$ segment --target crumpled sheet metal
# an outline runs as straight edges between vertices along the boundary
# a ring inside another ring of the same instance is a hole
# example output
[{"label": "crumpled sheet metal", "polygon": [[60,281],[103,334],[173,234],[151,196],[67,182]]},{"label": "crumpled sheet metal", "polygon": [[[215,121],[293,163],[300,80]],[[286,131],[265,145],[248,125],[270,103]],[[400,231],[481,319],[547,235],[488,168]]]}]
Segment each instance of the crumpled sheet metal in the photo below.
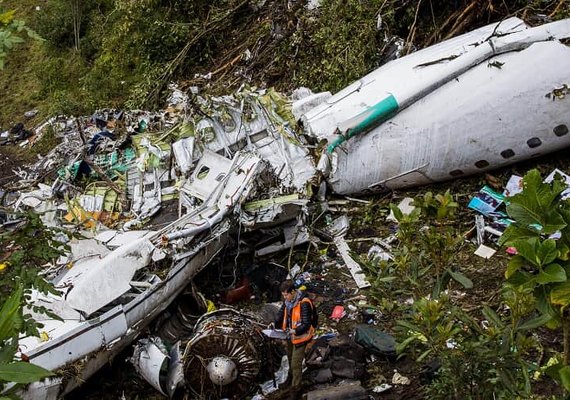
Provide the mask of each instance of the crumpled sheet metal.
[{"label": "crumpled sheet metal", "polygon": [[237,150],[245,149],[257,152],[262,158],[270,163],[284,188],[294,188],[298,191],[304,192],[307,182],[315,176],[315,168],[314,163],[307,149],[302,146],[293,126],[294,118],[290,111],[290,105],[285,98],[273,91],[261,92],[256,92],[244,90],[233,96],[228,96],[204,99],[200,98],[207,110],[208,118],[201,118],[195,121],[197,141],[206,148],[231,158]]},{"label": "crumpled sheet metal", "polygon": [[254,188],[253,181],[264,168],[260,158],[250,152],[239,152],[235,156],[228,170],[212,189],[202,205],[163,230],[163,240],[170,241],[183,238],[188,239],[220,222],[226,216],[237,206],[243,202]]},{"label": "crumpled sheet metal", "polygon": [[175,343],[169,353],[160,338],[154,337],[140,339],[134,348],[133,355],[130,359],[136,370],[142,377],[156,389],[164,395],[170,398],[174,396],[176,389],[183,384],[183,375],[180,348],[180,342]]},{"label": "crumpled sheet metal", "polygon": [[66,299],[70,306],[89,315],[98,310],[105,305],[110,303],[131,289],[129,283],[138,269],[146,267],[150,260],[155,247],[148,239],[142,238],[120,247],[107,255],[102,259],[91,259],[75,265],[60,281],[60,285],[68,285],[72,288],[67,292]]}]

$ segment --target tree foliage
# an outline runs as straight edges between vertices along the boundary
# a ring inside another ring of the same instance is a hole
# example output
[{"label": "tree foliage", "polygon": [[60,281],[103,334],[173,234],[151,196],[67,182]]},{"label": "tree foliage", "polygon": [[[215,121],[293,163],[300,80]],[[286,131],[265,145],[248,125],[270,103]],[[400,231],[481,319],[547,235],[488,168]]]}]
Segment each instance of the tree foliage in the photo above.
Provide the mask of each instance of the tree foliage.
[{"label": "tree foliage", "polygon": [[43,40],[34,31],[27,27],[24,21],[15,18],[15,10],[4,11],[0,6],[0,70],[4,68],[6,58],[9,52],[13,50],[15,46],[24,42],[23,34],[31,38],[38,40]]}]

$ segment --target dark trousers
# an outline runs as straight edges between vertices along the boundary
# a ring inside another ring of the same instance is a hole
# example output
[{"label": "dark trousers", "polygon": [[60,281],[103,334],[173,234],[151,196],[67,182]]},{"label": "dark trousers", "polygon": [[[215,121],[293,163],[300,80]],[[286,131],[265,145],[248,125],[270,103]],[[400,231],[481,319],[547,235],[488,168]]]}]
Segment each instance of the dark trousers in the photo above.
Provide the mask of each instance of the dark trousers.
[{"label": "dark trousers", "polygon": [[291,386],[293,390],[297,390],[301,389],[302,375],[302,366],[303,360],[305,356],[306,342],[301,344],[295,345],[288,341],[287,344],[287,352],[289,363],[289,372],[292,379],[292,383]]}]

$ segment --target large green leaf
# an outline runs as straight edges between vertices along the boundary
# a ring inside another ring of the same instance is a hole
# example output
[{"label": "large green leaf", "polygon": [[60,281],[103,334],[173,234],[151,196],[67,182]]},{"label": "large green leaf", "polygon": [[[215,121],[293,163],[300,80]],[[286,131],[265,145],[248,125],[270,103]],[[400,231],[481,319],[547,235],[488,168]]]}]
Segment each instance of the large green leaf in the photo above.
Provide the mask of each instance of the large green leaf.
[{"label": "large green leaf", "polygon": [[504,232],[499,239],[499,245],[510,245],[513,240],[525,239],[529,239],[535,237],[539,237],[540,233],[535,230],[529,229],[525,227],[516,225],[517,224],[510,224]]},{"label": "large green leaf", "polygon": [[566,222],[557,210],[554,204],[558,201],[557,196],[563,191],[563,186],[557,181],[551,185],[543,183],[540,174],[537,170],[532,170],[527,173],[523,179],[524,190],[520,193],[510,198],[507,207],[507,214],[516,221],[517,225],[524,227],[536,227],[542,234],[550,234],[562,229],[566,226]]},{"label": "large green leaf", "polygon": [[570,303],[570,281],[565,281],[567,282],[560,283],[553,286],[550,292],[550,300],[552,304],[559,305],[566,308]]},{"label": "large green leaf", "polygon": [[512,244],[517,250],[519,255],[523,257],[534,266],[538,267],[541,265],[538,256],[538,250],[540,243],[539,237],[533,237],[535,238],[514,240]]},{"label": "large green leaf", "polygon": [[510,202],[506,207],[508,216],[515,220],[517,224],[526,227],[535,227],[537,232],[541,232],[543,228],[543,219],[540,210],[535,210],[525,207],[525,205]]},{"label": "large green leaf", "polygon": [[560,377],[561,382],[566,391],[570,391],[570,366],[565,366],[561,368],[560,368],[558,372]]},{"label": "large green leaf", "polygon": [[516,271],[507,279],[507,283],[508,283],[514,286],[525,286],[532,287],[536,286],[535,276],[527,272],[521,271]]},{"label": "large green leaf", "polygon": [[555,263],[549,265],[542,271],[537,275],[536,281],[540,284],[546,284],[558,282],[565,282],[567,279],[566,273],[563,267]]},{"label": "large green leaf", "polygon": [[541,265],[547,265],[553,262],[557,257],[559,252],[556,245],[556,241],[552,239],[547,239],[538,245],[537,253],[538,252],[537,256],[541,261]]},{"label": "large green leaf", "polygon": [[19,312],[21,304],[22,289],[18,288],[6,301],[0,310],[0,342],[8,339],[12,337],[15,332],[15,328],[17,324],[19,317]]},{"label": "large green leaf", "polygon": [[544,314],[537,317],[524,322],[519,325],[518,325],[517,329],[523,331],[528,330],[532,330],[544,325],[549,322],[552,318],[549,314]]},{"label": "large green leaf", "polygon": [[496,327],[503,328],[504,324],[500,318],[496,313],[496,312],[486,305],[483,306],[483,310],[482,312],[486,319],[489,321]]},{"label": "large green leaf", "polygon": [[447,271],[454,280],[461,284],[464,288],[469,289],[473,288],[473,282],[466,276],[463,273],[455,271],[448,269]]},{"label": "large green leaf", "polygon": [[14,339],[9,341],[7,340],[3,341],[2,346],[0,349],[0,364],[7,363],[11,362],[14,358],[14,356],[18,350],[18,342],[15,337]]},{"label": "large green leaf", "polygon": [[396,350],[398,354],[402,354],[410,343],[417,339],[417,336],[410,336],[400,343],[397,344],[396,349]]},{"label": "large green leaf", "polygon": [[519,269],[528,264],[524,257],[520,256],[521,255],[517,255],[515,256],[514,256],[510,259],[505,272],[505,278],[509,279],[513,274],[519,270]]},{"label": "large green leaf", "polygon": [[24,384],[34,382],[46,377],[54,375],[52,372],[36,365],[21,361],[7,364],[0,364],[0,379],[9,382],[22,383]]}]

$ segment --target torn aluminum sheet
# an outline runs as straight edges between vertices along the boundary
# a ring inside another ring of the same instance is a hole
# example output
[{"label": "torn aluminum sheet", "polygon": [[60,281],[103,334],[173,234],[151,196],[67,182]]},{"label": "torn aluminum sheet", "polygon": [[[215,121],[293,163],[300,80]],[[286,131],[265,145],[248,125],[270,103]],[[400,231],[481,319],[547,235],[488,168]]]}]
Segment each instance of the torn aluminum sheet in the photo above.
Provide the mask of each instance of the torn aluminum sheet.
[{"label": "torn aluminum sheet", "polygon": [[148,239],[142,238],[120,247],[101,259],[89,260],[81,263],[77,263],[58,281],[58,285],[72,288],[66,294],[66,299],[70,306],[77,310],[82,311],[88,316],[119,297],[131,289],[129,283],[132,279],[136,271],[146,266],[149,262],[155,247]]},{"label": "torn aluminum sheet", "polygon": [[[520,19],[509,18],[390,62],[341,91],[303,116],[303,125],[309,134],[329,140],[329,148],[320,163],[334,192],[341,194],[358,193],[426,184],[481,172],[547,153],[570,145],[570,135],[559,134],[569,131],[570,117],[568,111],[568,97],[556,96],[556,89],[567,86],[570,67],[570,48],[557,41],[570,36],[570,19],[528,29]],[[348,137],[360,132],[366,133],[344,141]],[[532,132],[522,136],[520,132]],[[334,150],[342,145],[342,151]]]},{"label": "torn aluminum sheet", "polygon": [[39,214],[42,221],[46,226],[52,227],[57,225],[56,221],[56,216],[59,209],[57,204],[54,199],[54,192],[53,187],[57,184],[57,180],[52,186],[46,185],[42,183],[38,183],[38,189],[28,192],[20,194],[20,196],[14,206],[14,210],[18,211],[27,207],[31,209],[36,213]]},{"label": "torn aluminum sheet", "polygon": [[114,249],[122,246],[144,237],[149,237],[153,236],[156,232],[147,230],[131,231],[125,231],[107,230],[96,234],[95,239],[99,242],[104,243],[107,248]]},{"label": "torn aluminum sheet", "polygon": [[333,241],[340,255],[350,272],[358,287],[359,288],[366,288],[371,286],[366,277],[361,267],[350,255],[350,248],[344,239],[344,236],[348,230],[349,224],[349,219],[347,215],[343,215],[333,221],[327,229],[329,230],[329,234],[333,237]]},{"label": "torn aluminum sheet", "polygon": [[85,239],[83,240],[73,239],[66,244],[70,247],[67,254],[60,256],[56,263],[60,265],[65,264],[72,265],[77,262],[84,259],[94,257],[100,259],[106,256],[110,251],[108,247],[100,243],[100,241],[93,239]]},{"label": "torn aluminum sheet", "polygon": [[172,144],[172,151],[179,167],[181,172],[185,174],[189,172],[193,163],[194,144],[195,140],[193,136],[188,138],[180,139]]},{"label": "torn aluminum sheet", "polygon": [[[245,200],[254,186],[252,182],[262,170],[263,166],[260,159],[251,152],[238,152],[225,171],[215,175],[216,170],[214,164],[206,163],[206,161],[202,164],[203,168],[198,165],[197,171],[202,173],[195,176],[197,180],[205,179],[210,180],[210,175],[217,184],[209,188],[211,192],[205,193],[206,188],[190,181],[190,192],[204,197],[204,203],[200,206],[161,231],[163,240],[167,242],[179,239],[188,240],[199,233],[204,231],[219,222],[231,212],[233,208]],[[209,156],[205,156],[210,160]]]},{"label": "torn aluminum sheet", "polygon": [[197,98],[197,102],[201,103],[208,118],[200,117],[194,123],[196,127],[196,134],[204,148],[231,158],[236,151],[243,149],[254,151],[263,159],[268,162],[279,179],[282,187],[295,189],[304,193],[308,181],[314,179],[316,170],[313,160],[294,129],[294,116],[289,112],[290,105],[285,98],[272,90],[259,92],[243,89],[233,96],[216,97],[207,99]]},{"label": "torn aluminum sheet", "polygon": [[124,225],[124,229],[129,229],[133,226],[139,225],[144,219],[149,218],[157,213],[160,209],[164,198],[167,194],[171,194],[173,190],[169,191],[168,189],[163,187],[164,183],[171,181],[170,177],[171,175],[169,171],[159,168],[153,168],[151,172],[141,173],[142,179],[135,179],[130,182],[133,184],[132,190],[133,196],[133,203],[130,211],[137,217]]},{"label": "torn aluminum sheet", "polygon": [[263,256],[299,245],[310,241],[311,237],[307,228],[302,222],[296,222],[296,223],[287,225],[283,227],[284,243],[273,244],[262,248],[255,251],[255,255],[259,257]]},{"label": "torn aluminum sheet", "polygon": [[242,208],[240,215],[240,220],[242,225],[247,228],[261,228],[275,226],[294,219],[298,217],[308,205],[309,199],[301,199],[298,194],[292,194],[290,195],[274,197],[269,199],[253,201],[245,204]]},{"label": "torn aluminum sheet", "polygon": [[[413,205],[414,199],[410,198],[411,197],[406,197],[400,201],[397,206],[400,211],[401,211],[403,215],[408,215],[412,213],[416,207]],[[386,221],[393,222],[398,222],[392,210],[390,210],[390,214],[386,217]]]},{"label": "torn aluminum sheet", "polygon": [[217,154],[209,150],[205,150],[199,162],[193,172],[190,180],[180,189],[189,195],[196,197],[203,202],[210,194],[212,188],[217,186],[222,182],[229,172],[232,166],[232,160]]}]

